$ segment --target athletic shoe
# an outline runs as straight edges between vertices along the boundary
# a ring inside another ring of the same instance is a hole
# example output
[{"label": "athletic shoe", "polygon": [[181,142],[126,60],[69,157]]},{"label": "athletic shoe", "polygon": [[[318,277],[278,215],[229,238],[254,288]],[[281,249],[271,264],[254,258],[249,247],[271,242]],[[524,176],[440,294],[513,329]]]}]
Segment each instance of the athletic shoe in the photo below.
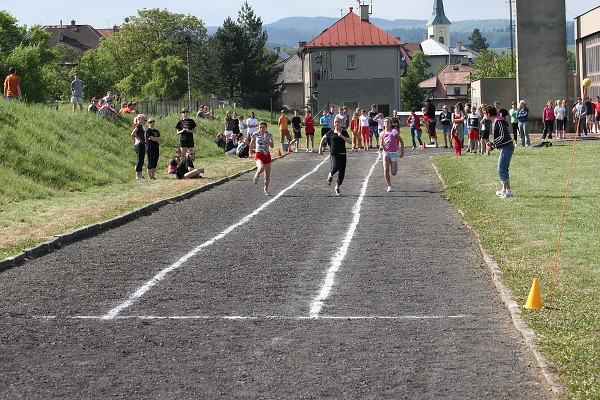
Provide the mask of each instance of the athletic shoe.
[{"label": "athletic shoe", "polygon": [[307,148],[306,151],[306,153],[309,153],[310,151],[311,150]]},{"label": "athletic shoe", "polygon": [[393,190],[391,186],[388,186],[387,191],[388,192],[393,192]]},{"label": "athletic shoe", "polygon": [[412,149],[413,151],[415,148],[415,146],[413,146]]},{"label": "athletic shoe", "polygon": [[253,184],[257,185],[256,184],[258,183],[259,177],[255,175],[253,178]]},{"label": "athletic shoe", "polygon": [[327,179],[327,184],[330,185],[331,185],[332,181],[332,177],[333,178],[331,174],[332,173],[329,173]]},{"label": "athletic shoe", "polygon": [[496,195],[501,197],[505,192],[505,190],[503,189],[496,191]]},{"label": "athletic shoe", "polygon": [[502,198],[512,197],[513,195],[512,191],[510,190],[512,189],[507,189],[507,190],[499,196]]},{"label": "athletic shoe", "polygon": [[342,195],[341,194],[340,189],[336,187],[335,190],[335,194],[338,196]]},{"label": "athletic shoe", "polygon": [[266,189],[264,189],[264,192],[266,196],[269,196],[269,191]]}]

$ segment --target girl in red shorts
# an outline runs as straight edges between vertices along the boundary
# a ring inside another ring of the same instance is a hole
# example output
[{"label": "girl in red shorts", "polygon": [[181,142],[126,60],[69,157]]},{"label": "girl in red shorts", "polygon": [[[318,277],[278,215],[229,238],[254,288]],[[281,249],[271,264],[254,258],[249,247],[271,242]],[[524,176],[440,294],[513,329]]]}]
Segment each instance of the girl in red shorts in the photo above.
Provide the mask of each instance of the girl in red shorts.
[{"label": "girl in red shorts", "polygon": [[259,124],[259,130],[252,135],[249,148],[249,157],[251,157],[254,150],[257,169],[253,179],[253,183],[257,184],[260,175],[264,170],[264,191],[267,196],[269,195],[268,187],[270,179],[271,161],[270,151],[269,148],[274,148],[273,135],[267,131],[267,125],[266,121],[261,121]]}]

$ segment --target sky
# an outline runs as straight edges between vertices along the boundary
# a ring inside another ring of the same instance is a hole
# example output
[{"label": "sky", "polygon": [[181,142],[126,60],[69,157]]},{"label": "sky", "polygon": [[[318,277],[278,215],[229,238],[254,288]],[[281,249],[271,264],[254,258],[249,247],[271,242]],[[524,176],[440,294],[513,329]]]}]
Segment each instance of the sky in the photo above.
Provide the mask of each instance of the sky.
[{"label": "sky", "polygon": [[[72,0],[34,0],[18,1],[0,0],[0,8],[6,11],[18,20],[17,25],[59,25],[61,20],[63,24],[69,24],[72,19],[78,24],[86,24],[98,29],[121,25],[126,17],[137,15],[137,11],[144,8],[164,8],[173,13],[190,14],[203,21],[206,26],[220,26],[228,16],[235,20],[244,0],[220,0],[215,3],[208,0],[182,0],[176,1],[154,0],[133,0],[112,2]],[[347,13],[350,6],[358,12],[358,0],[304,0],[300,3],[288,2],[282,7],[272,0],[246,0],[256,14],[262,19],[263,24],[273,23],[285,17],[300,16],[324,16],[338,18]],[[432,12],[434,0],[362,0],[367,4],[372,4],[371,18],[393,19],[429,19]],[[463,0],[443,0],[445,13],[450,21],[456,21],[468,19],[484,19],[509,18],[508,0],[481,0],[474,3],[476,7],[471,7],[471,11],[465,10],[465,4],[474,4]],[[599,6],[599,0],[566,0],[566,20],[573,20],[573,18]],[[478,13],[472,13],[475,8]]]}]

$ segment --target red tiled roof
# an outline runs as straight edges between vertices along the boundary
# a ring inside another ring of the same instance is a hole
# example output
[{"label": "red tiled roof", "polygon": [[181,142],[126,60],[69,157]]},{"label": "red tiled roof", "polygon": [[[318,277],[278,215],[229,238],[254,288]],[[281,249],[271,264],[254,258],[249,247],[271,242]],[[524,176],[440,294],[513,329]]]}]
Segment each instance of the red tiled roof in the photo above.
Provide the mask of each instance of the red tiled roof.
[{"label": "red tiled roof", "polygon": [[380,29],[367,20],[361,20],[360,16],[351,11],[346,15],[329,28],[325,30],[317,37],[307,44],[307,47],[330,47],[353,46],[369,46],[400,45],[404,43]]},{"label": "red tiled roof", "polygon": [[87,50],[98,48],[100,39],[102,36],[98,31],[89,25],[80,25],[70,24],[72,25],[50,26],[43,26],[42,29],[50,33],[49,45],[52,47],[60,43],[68,45],[74,48],[79,54],[83,54]]}]

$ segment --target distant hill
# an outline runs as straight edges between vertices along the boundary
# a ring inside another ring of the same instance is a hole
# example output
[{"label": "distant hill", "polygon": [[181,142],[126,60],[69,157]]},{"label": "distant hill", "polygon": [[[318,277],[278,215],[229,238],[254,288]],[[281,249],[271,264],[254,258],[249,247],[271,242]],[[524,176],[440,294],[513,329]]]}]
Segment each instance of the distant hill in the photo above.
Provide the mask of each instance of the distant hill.
[{"label": "distant hill", "polygon": [[[338,21],[338,18],[326,17],[286,17],[272,23],[262,25],[268,35],[267,48],[272,49],[276,47],[289,48],[297,48],[299,42],[305,41],[309,42]],[[467,20],[451,22],[451,37],[453,46],[457,41],[466,44],[470,43],[469,37],[475,28],[479,28],[483,35],[487,40],[491,48],[505,48],[510,46],[509,21],[505,19],[491,19],[487,20]],[[371,22],[378,27],[405,42],[418,42],[423,41],[427,33],[426,26],[427,20],[401,19],[391,20],[372,18]],[[567,45],[574,45],[574,30],[572,21],[567,21]],[[217,27],[207,27],[208,33],[212,34],[216,31]]]}]

